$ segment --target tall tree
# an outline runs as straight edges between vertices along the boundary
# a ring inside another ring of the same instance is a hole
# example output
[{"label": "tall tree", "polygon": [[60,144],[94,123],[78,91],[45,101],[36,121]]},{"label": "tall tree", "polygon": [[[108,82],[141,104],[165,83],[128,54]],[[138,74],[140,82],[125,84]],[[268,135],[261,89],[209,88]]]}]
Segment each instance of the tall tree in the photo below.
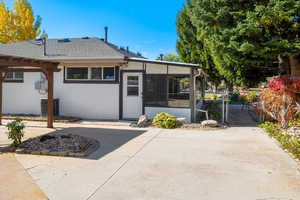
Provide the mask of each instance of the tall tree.
[{"label": "tall tree", "polygon": [[205,44],[203,40],[199,40],[197,37],[197,28],[192,24],[191,19],[188,13],[191,10],[190,5],[186,5],[179,13],[177,17],[177,32],[179,39],[177,42],[177,50],[183,61],[186,62],[200,64],[202,68],[209,76],[209,81],[216,85],[220,84],[223,78],[218,71],[215,66],[209,53],[207,48],[205,48]]},{"label": "tall tree", "polygon": [[0,43],[7,43],[12,42],[16,35],[15,36],[14,18],[13,13],[10,11],[8,9],[3,1],[1,1],[0,4]]},{"label": "tall tree", "polygon": [[[196,41],[201,42],[208,55],[211,57],[212,62],[219,73],[230,83],[239,84],[259,81],[268,76],[274,73],[274,62],[278,58],[279,65],[283,74],[290,65],[295,66],[299,65],[298,59],[299,45],[298,35],[299,31],[299,1],[295,0],[192,0],[187,1],[188,8],[187,15],[195,29],[196,37]],[[261,76],[251,76],[258,73]],[[198,46],[196,42],[190,43]]]},{"label": "tall tree", "polygon": [[161,59],[165,61],[176,62],[182,62],[182,60],[180,56],[178,54],[174,53],[167,53],[166,55],[162,54],[155,59],[157,60],[161,60]]},{"label": "tall tree", "polygon": [[253,10],[249,11],[246,17],[233,31],[233,34],[237,37],[232,38],[232,42],[237,44],[237,49],[244,54],[249,54],[249,51],[254,56],[272,60],[277,58],[279,65],[279,71],[281,74],[288,73],[299,76],[300,72],[299,58],[300,46],[299,34],[300,30],[300,1],[296,0],[270,0],[258,3]]},{"label": "tall tree", "polygon": [[0,4],[0,17],[1,15],[0,24],[0,42],[3,43],[17,42],[22,41],[31,40],[35,39],[39,37],[44,37],[46,36],[45,32],[40,30],[41,22],[41,17],[39,16],[35,17],[31,6],[28,0],[15,0],[13,10],[9,10],[5,5],[4,0]]}]

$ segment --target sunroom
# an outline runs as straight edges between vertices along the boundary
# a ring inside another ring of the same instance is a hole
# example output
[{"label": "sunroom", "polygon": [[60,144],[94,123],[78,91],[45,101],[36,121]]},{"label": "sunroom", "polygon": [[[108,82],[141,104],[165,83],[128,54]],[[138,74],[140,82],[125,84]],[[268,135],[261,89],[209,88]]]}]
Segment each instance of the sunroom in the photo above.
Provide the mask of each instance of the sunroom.
[{"label": "sunroom", "polygon": [[152,118],[157,114],[161,112],[167,112],[179,118],[184,118],[189,122],[195,122],[195,107],[196,103],[195,96],[195,87],[197,77],[199,77],[199,65],[162,61],[153,61],[138,59],[139,61],[143,61],[143,67],[141,71],[132,69],[137,69],[138,64],[136,58],[134,63],[129,63],[127,70],[121,70],[122,74],[121,76],[123,83],[126,87],[123,86],[123,119],[134,118],[129,115],[124,114],[124,110],[129,113],[138,105],[137,101],[131,105],[125,102],[130,102],[132,98],[132,94],[139,95],[139,86],[143,85],[141,93],[143,106],[143,113]]}]

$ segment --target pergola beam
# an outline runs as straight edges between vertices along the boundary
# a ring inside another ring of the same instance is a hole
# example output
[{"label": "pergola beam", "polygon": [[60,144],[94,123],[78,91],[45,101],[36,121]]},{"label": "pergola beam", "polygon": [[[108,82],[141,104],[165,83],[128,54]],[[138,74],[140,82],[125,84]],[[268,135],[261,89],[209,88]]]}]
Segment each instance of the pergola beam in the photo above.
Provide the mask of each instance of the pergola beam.
[{"label": "pergola beam", "polygon": [[57,66],[55,65],[44,63],[33,63],[21,61],[19,62],[14,61],[10,62],[8,60],[6,61],[0,60],[0,67],[8,67],[23,66],[23,67],[26,66],[41,68],[51,68]]},{"label": "pergola beam", "polygon": [[[0,67],[0,72],[43,72],[47,71],[47,69],[43,69],[35,68],[36,69],[30,68],[31,69],[27,68],[29,69],[21,68],[7,68],[1,69]],[[61,70],[59,69],[56,69],[51,71],[55,72],[59,72]]]},{"label": "pergola beam", "polygon": [[[2,55],[0,53],[0,126],[2,123],[2,111],[3,88],[3,82],[5,78],[5,75],[9,72],[41,72],[45,73],[48,80],[48,106],[47,127],[49,128],[53,128],[54,117],[53,104],[53,98],[54,90],[53,92],[54,84],[54,72],[58,72],[61,70],[57,68],[59,64],[58,62],[54,62],[34,59],[14,56]],[[32,67],[30,68],[23,68],[25,67]]]}]

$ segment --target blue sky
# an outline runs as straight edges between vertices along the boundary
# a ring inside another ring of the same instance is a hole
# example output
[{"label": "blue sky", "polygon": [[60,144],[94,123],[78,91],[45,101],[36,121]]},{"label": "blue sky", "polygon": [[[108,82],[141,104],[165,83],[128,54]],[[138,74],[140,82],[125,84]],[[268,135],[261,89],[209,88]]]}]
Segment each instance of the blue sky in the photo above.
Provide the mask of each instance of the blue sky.
[{"label": "blue sky", "polygon": [[[93,37],[103,37],[104,33],[103,26],[109,26],[109,41],[120,46],[129,46],[131,51],[140,51],[145,57],[154,58],[161,53],[176,52],[176,42],[177,38],[176,31],[176,17],[178,12],[184,4],[184,0],[103,0],[29,0],[36,15],[40,15],[43,19],[42,26],[46,31],[50,38],[57,38],[80,37],[88,36]],[[5,0],[8,7],[12,6],[13,0]]]}]

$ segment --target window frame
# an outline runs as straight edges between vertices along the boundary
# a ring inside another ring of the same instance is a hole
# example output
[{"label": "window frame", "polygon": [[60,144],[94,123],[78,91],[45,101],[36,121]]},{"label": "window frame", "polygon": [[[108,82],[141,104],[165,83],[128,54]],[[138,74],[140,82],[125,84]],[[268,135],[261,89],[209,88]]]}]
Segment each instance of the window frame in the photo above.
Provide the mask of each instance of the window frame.
[{"label": "window frame", "polygon": [[[140,96],[140,79],[139,75],[128,75],[127,78],[127,89],[126,87],[127,93],[127,97],[136,97]],[[137,77],[137,84],[128,84],[128,80],[129,82],[128,78],[131,77]],[[129,92],[128,88],[137,88],[137,94],[128,94],[128,90]]]},{"label": "window frame", "polygon": [[[180,78],[189,78],[190,80],[190,76],[187,74],[146,74],[145,79],[150,78],[151,81],[151,78],[163,79],[161,80],[166,84],[162,84],[166,93],[162,93],[164,94],[159,97],[166,98],[164,99],[160,99],[160,101],[155,102],[154,98],[152,101],[152,96],[154,96],[158,97],[159,95],[155,95],[151,94],[152,95],[147,94],[147,91],[144,91],[144,97],[147,97],[144,99],[144,103],[145,107],[156,107],[175,108],[186,109],[190,108],[190,103],[180,106],[171,106],[169,102],[169,81],[171,77]],[[186,101],[190,102],[191,96],[191,94],[189,94],[189,98],[184,101]],[[147,82],[147,80],[145,80],[145,88],[148,89]],[[150,100],[146,98],[149,96],[150,96]]]},{"label": "window frame", "polygon": [[[116,68],[114,67],[102,67],[102,71],[101,69],[102,73],[102,80],[105,81],[115,81],[116,77]],[[104,79],[104,69],[107,68],[113,68],[114,70],[114,78],[112,79]]]},{"label": "window frame", "polygon": [[14,77],[10,78],[5,77],[4,82],[13,83],[23,83],[24,82],[24,72],[20,72],[23,74],[23,77],[21,78],[16,78],[16,73],[19,73],[17,72],[10,72],[14,75],[12,76]]},{"label": "window frame", "polygon": [[[68,67],[65,74],[65,78],[66,80],[81,81],[85,81],[90,79],[71,79],[68,78],[68,68],[71,68],[75,68],[75,67]],[[88,78],[90,77],[90,68],[87,68],[88,70]],[[86,67],[76,67],[76,68],[85,68]]]},{"label": "window frame", "polygon": [[[81,66],[67,66],[69,67],[64,67],[64,83],[88,83],[86,84],[92,83],[115,84],[119,83],[119,67],[117,66],[93,66],[89,67]],[[88,79],[68,79],[68,68],[87,68],[88,70]],[[114,79],[104,79],[104,68],[113,68],[114,70]],[[92,79],[92,68],[101,68],[101,79]]]}]

